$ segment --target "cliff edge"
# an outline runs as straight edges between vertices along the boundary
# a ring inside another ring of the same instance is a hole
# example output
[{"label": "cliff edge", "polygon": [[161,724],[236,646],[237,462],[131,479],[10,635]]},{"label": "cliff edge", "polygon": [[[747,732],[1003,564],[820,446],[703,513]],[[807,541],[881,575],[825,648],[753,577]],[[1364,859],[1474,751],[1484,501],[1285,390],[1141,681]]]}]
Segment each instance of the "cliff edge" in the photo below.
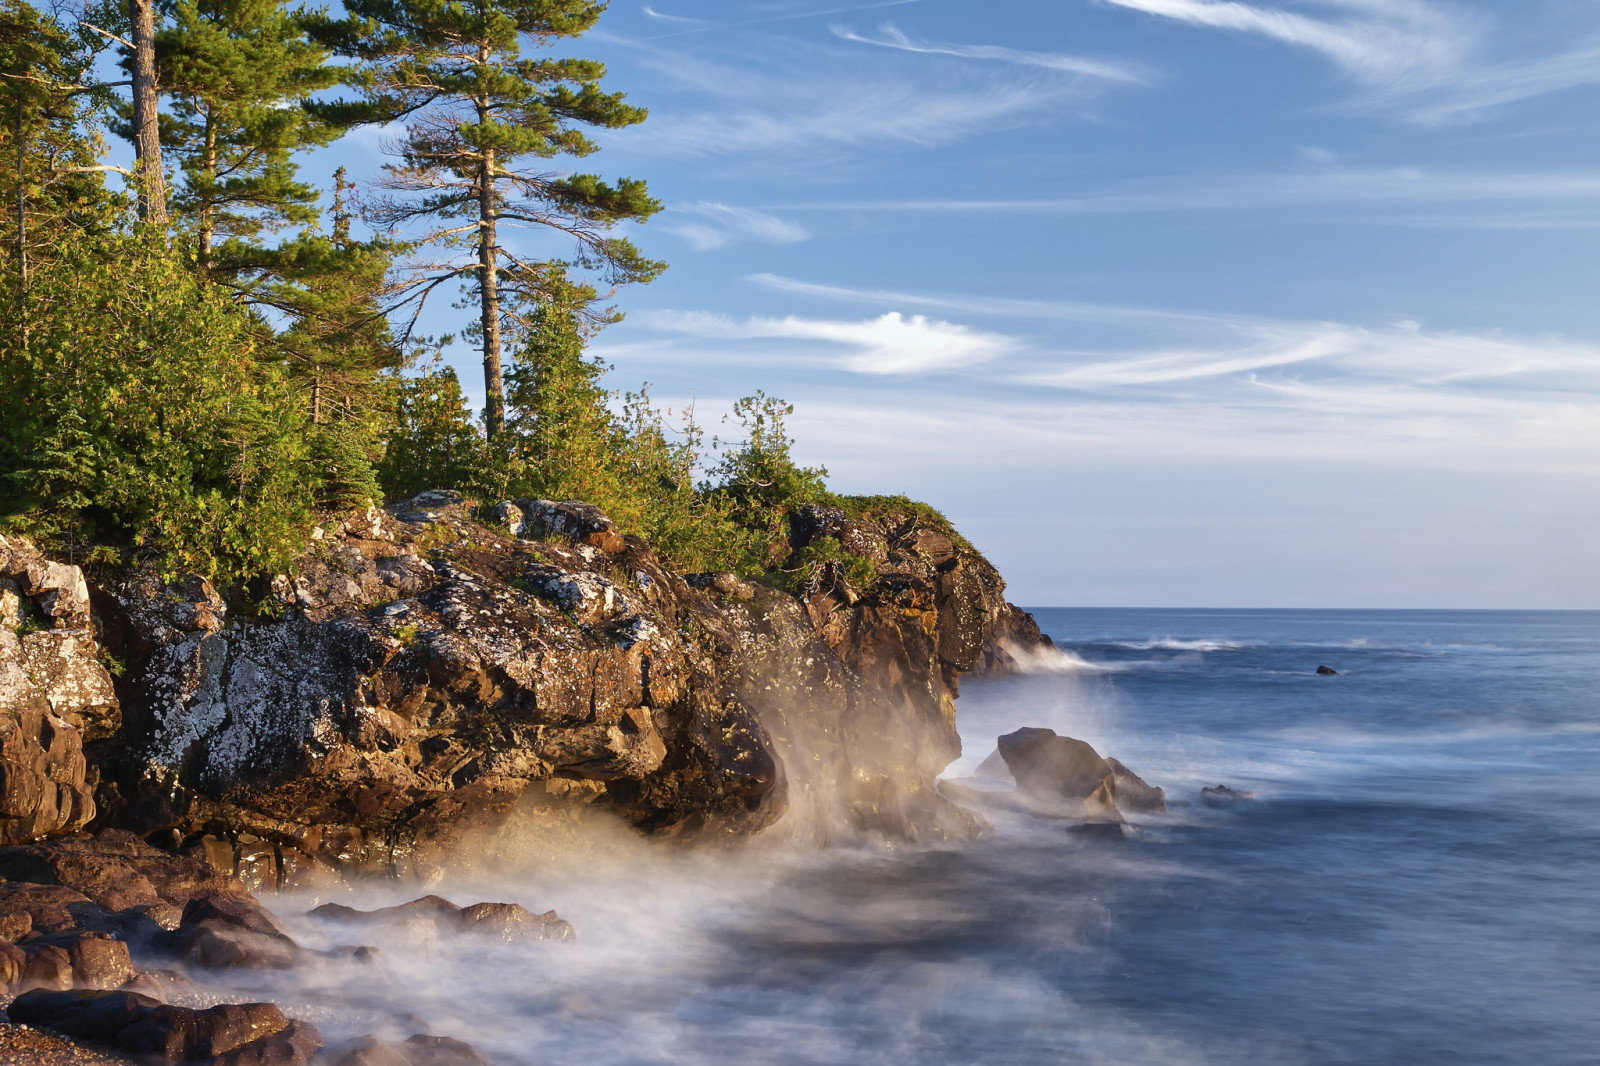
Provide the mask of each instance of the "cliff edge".
[{"label": "cliff edge", "polygon": [[1008,642],[1030,641],[1030,618],[1005,602],[1001,576],[969,545],[915,507],[804,508],[792,518],[790,584],[671,572],[641,538],[622,535],[604,514],[584,503],[519,500],[484,508],[452,492],[434,492],[326,525],[288,574],[226,598],[201,578],[166,580],[154,566],[90,573],[46,559],[21,540],[0,541],[0,630],[1,834],[10,842],[99,827],[126,828],[157,844],[194,853],[262,888],[290,887],[336,873],[431,878],[517,818],[561,819],[604,809],[650,832],[700,838],[754,833],[778,823],[818,839],[865,830],[912,838],[970,835],[978,822],[933,791],[932,780],[959,752],[953,706],[963,672],[1005,668]]}]

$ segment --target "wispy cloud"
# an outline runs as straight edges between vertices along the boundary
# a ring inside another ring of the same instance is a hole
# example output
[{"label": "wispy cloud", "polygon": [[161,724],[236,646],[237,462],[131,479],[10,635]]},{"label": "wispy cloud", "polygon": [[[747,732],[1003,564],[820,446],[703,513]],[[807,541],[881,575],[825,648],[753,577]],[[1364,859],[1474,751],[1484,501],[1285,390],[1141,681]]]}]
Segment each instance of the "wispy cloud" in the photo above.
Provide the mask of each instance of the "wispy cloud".
[{"label": "wispy cloud", "polygon": [[1488,53],[1499,35],[1490,19],[1461,7],[1422,0],[1314,0],[1302,7],[1322,8],[1326,17],[1315,17],[1297,10],[1222,0],[1103,0],[1110,4],[1197,26],[1260,36],[1320,52],[1365,88],[1362,104],[1400,113],[1412,121],[1433,124],[1468,119],[1491,108],[1551,92],[1600,81],[1600,41],[1593,35],[1573,47],[1568,34],[1546,54],[1533,59],[1500,60]]},{"label": "wispy cloud", "polygon": [[1068,214],[1108,214],[1200,210],[1250,210],[1305,208],[1375,213],[1378,220],[1442,226],[1483,225],[1488,219],[1498,226],[1514,226],[1519,215],[1538,228],[1595,226],[1600,202],[1600,171],[1578,171],[1539,173],[1463,173],[1406,167],[1375,170],[1321,170],[1311,173],[1202,176],[1119,183],[1061,197],[833,201],[790,205],[793,210],[840,210],[945,213],[1014,212]]},{"label": "wispy cloud", "polygon": [[706,20],[673,15],[655,10],[652,6],[647,5],[642,8],[642,12],[649,18],[664,22],[682,24],[701,24]]},{"label": "wispy cloud", "polygon": [[849,26],[838,24],[830,26],[831,33],[843,40],[921,54],[939,55],[998,62],[1129,84],[1146,84],[1149,77],[1131,65],[1060,53],[1030,51],[990,45],[960,45],[915,41],[890,21],[879,26],[880,36],[875,38],[858,34]]},{"label": "wispy cloud", "polygon": [[663,228],[687,239],[696,250],[709,251],[748,241],[772,244],[789,244],[807,239],[810,235],[804,227],[762,211],[715,202],[701,202],[672,207],[667,214]]},{"label": "wispy cloud", "polygon": [[715,340],[744,340],[761,339],[822,343],[850,350],[846,355],[828,360],[833,364],[853,372],[872,375],[917,374],[958,368],[993,359],[1016,346],[1013,339],[1004,335],[979,331],[959,324],[894,311],[867,320],[825,320],[788,316],[781,318],[755,317],[740,321],[725,316],[696,312],[657,312],[647,316],[648,324],[662,330]]}]

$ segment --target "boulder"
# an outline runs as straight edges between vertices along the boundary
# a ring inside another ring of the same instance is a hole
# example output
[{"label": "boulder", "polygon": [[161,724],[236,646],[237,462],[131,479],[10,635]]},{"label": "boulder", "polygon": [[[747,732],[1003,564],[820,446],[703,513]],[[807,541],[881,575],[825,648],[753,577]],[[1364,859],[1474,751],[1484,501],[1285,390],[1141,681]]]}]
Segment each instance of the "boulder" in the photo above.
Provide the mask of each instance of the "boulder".
[{"label": "boulder", "polygon": [[1318,676],[1341,676],[1339,672],[1329,666],[1323,665],[1319,665],[1315,671]]},{"label": "boulder", "polygon": [[1204,787],[1201,792],[1201,800],[1211,806],[1227,806],[1246,800],[1250,800],[1256,798],[1254,792],[1249,790],[1236,790],[1224,785]]},{"label": "boulder", "polygon": [[1032,794],[1082,802],[1097,809],[1116,805],[1115,769],[1087,743],[1073,738],[1060,736],[1048,728],[1026,727],[998,738],[998,750],[1020,790]]}]

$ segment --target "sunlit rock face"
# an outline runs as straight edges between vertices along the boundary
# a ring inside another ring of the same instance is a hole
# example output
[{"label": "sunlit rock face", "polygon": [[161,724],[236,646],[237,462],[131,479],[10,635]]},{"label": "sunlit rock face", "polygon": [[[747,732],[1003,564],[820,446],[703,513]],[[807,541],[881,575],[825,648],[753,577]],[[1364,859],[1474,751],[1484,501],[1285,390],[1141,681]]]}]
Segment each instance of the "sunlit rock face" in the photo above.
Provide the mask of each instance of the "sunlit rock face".
[{"label": "sunlit rock face", "polygon": [[89,591],[81,568],[50,560],[25,539],[0,537],[0,843],[13,843],[77,831],[93,820],[97,810],[83,743],[113,736],[120,729],[120,707],[91,628]]},{"label": "sunlit rock face", "polygon": [[700,840],[762,831],[782,819],[794,834],[820,839],[858,830],[915,838],[972,834],[980,825],[934,793],[932,780],[959,751],[953,708],[958,676],[993,655],[1011,615],[998,574],[969,547],[898,513],[845,520],[819,508],[796,517],[793,551],[827,531],[871,569],[813,568],[798,596],[724,574],[679,576],[591,505],[522,499],[485,507],[441,491],[327,525],[288,574],[226,596],[198,577],[165,582],[153,567],[96,574],[93,623],[124,670],[116,727],[90,715],[109,740],[90,751],[101,775],[99,824],[116,825],[205,854],[214,865],[267,888],[309,884],[334,871],[432,878],[531,809],[548,821],[603,809],[649,832]]}]

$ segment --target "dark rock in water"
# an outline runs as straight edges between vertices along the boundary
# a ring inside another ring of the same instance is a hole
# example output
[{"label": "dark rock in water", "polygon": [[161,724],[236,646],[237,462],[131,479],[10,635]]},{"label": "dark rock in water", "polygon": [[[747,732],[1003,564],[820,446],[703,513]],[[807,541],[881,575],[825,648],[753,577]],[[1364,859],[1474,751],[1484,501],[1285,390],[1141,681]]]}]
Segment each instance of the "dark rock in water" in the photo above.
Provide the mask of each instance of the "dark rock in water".
[{"label": "dark rock in water", "polygon": [[403,1041],[382,1041],[372,1037],[362,1037],[333,1059],[332,1066],[493,1066],[469,1044],[447,1037],[416,1034]]},{"label": "dark rock in water", "polygon": [[1166,810],[1164,789],[1150,785],[1117,760],[1109,757],[1105,760],[1113,772],[1116,804],[1120,809],[1136,812],[1161,812]]},{"label": "dark rock in water", "polygon": [[1087,808],[1115,810],[1115,784],[1113,767],[1085,742],[1056,734],[1052,729],[1026,727],[998,738],[999,752],[1021,790],[1035,795],[1059,797],[1083,802]]},{"label": "dark rock in water", "polygon": [[1093,821],[1068,826],[1066,831],[1073,835],[1096,840],[1113,840],[1120,841],[1126,839],[1130,833],[1130,828],[1123,822]]},{"label": "dark rock in water", "polygon": [[573,927],[551,910],[538,915],[516,904],[483,902],[462,908],[434,894],[408,903],[372,911],[363,911],[330,902],[308,912],[311,917],[353,926],[402,928],[424,926],[434,933],[466,933],[489,936],[509,942],[540,941],[572,941],[576,939]]},{"label": "dark rock in water", "polygon": [[1214,806],[1222,806],[1256,798],[1254,792],[1247,790],[1235,790],[1225,785],[1202,788],[1201,795],[1202,801]]},{"label": "dark rock in water", "polygon": [[305,1066],[324,1042],[312,1026],[288,1019],[271,1003],[225,1004],[202,1010],[164,1004],[151,997],[124,991],[32,991],[19,996],[7,1010],[12,1022],[50,1029],[82,1042],[109,1047],[130,1056],[161,1064],[201,1063],[213,1066]]},{"label": "dark rock in water", "polygon": [[1315,673],[1320,676],[1341,676],[1339,672],[1325,665],[1319,665]]}]

